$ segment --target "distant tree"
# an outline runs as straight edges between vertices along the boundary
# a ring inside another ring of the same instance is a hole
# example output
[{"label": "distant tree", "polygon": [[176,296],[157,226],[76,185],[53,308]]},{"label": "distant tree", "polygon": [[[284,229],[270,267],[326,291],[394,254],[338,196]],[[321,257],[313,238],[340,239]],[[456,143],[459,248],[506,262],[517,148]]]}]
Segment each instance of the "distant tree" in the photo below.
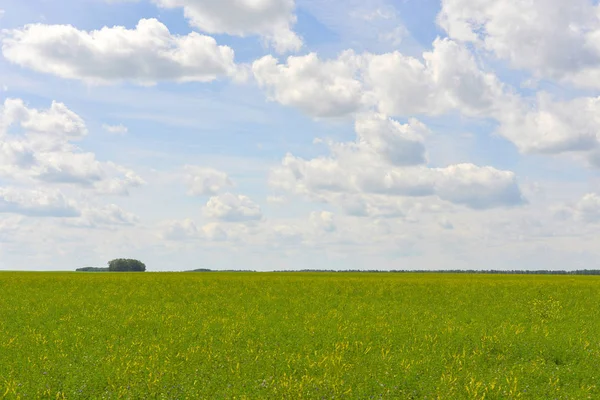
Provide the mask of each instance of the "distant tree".
[{"label": "distant tree", "polygon": [[115,259],[108,262],[108,271],[113,272],[143,272],[147,269],[144,263],[138,260],[132,259],[125,259],[119,258],[121,259]]},{"label": "distant tree", "polygon": [[76,271],[83,272],[106,272],[110,270],[108,268],[100,267],[84,267],[76,269]]}]

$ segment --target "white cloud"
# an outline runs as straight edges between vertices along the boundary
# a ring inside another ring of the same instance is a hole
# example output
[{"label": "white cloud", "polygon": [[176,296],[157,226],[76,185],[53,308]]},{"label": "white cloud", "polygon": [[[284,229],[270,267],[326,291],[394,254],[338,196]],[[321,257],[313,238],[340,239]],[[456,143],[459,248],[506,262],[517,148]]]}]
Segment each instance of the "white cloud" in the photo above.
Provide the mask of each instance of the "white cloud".
[{"label": "white cloud", "polygon": [[[399,116],[425,115],[438,116],[457,109],[462,115],[484,118],[493,118],[499,122],[498,133],[515,144],[522,153],[558,153],[572,151],[591,151],[598,147],[597,133],[600,129],[597,98],[579,98],[564,102],[552,100],[547,94],[540,93],[535,102],[529,102],[517,95],[502,83],[495,74],[483,70],[474,55],[463,45],[452,40],[438,38],[433,43],[433,50],[423,53],[423,60],[406,56],[399,52],[357,55],[351,51],[346,51],[335,60],[320,60],[315,53],[300,57],[289,57],[286,64],[279,64],[271,55],[254,62],[253,69],[255,79],[267,92],[270,98],[282,104],[295,107],[312,117],[321,118],[355,115],[368,108],[375,108],[384,114]],[[424,151],[405,147],[406,154],[414,154],[415,162],[424,160]],[[590,162],[595,165],[600,157],[590,154]],[[417,142],[411,142],[415,146],[423,146]],[[360,120],[356,124],[360,130]]]},{"label": "white cloud", "polygon": [[600,139],[600,98],[581,97],[570,101],[555,101],[547,94],[539,92],[535,107],[528,108],[524,106],[514,112],[504,114],[498,133],[511,141],[524,153],[544,153],[548,154],[572,151],[589,151],[597,147]]},{"label": "white cloud", "polygon": [[77,205],[74,201],[67,198],[58,190],[34,190],[11,187],[0,187],[0,213],[8,213],[34,217],[51,217],[68,218],[77,217],[81,214]]},{"label": "white cloud", "polygon": [[70,183],[84,185],[89,185],[102,180],[103,176],[102,164],[96,160],[94,153],[85,153],[57,152],[45,153],[36,154],[36,159],[39,163],[39,167],[34,175],[37,180],[52,183]]},{"label": "white cloud", "polygon": [[199,227],[191,218],[180,220],[173,220],[163,221],[159,226],[158,237],[164,240],[175,242],[197,241],[202,240],[212,242],[234,241],[249,233],[242,224],[226,222],[211,222]]},{"label": "white cloud", "polygon": [[388,20],[396,18],[396,13],[394,9],[389,7],[377,7],[377,8],[366,11],[364,9],[356,10],[350,13],[350,17],[362,19],[367,21],[382,20]]},{"label": "white cloud", "polygon": [[204,238],[213,241],[224,241],[230,238],[226,228],[221,225],[222,224],[216,223],[210,223],[205,225],[201,227],[201,232]]},{"label": "white cloud", "polygon": [[288,57],[286,64],[280,64],[270,55],[254,62],[252,68],[254,76],[259,85],[267,91],[269,98],[285,105],[296,107],[308,115],[319,118],[345,116],[370,107],[375,107],[384,114],[398,116],[410,116],[415,114],[439,115],[455,109],[466,115],[482,117],[495,116],[502,112],[516,100],[493,73],[484,72],[466,47],[447,39],[435,39],[432,51],[423,53],[424,61],[395,52],[380,54],[356,54],[351,50],[343,52],[336,60],[320,60],[315,53],[297,57]]},{"label": "white cloud", "polygon": [[293,245],[301,243],[304,239],[305,234],[300,227],[294,225],[286,224],[279,224],[272,226],[268,234],[269,241],[274,247],[278,247],[284,245]]},{"label": "white cloud", "polygon": [[161,226],[159,232],[159,236],[161,239],[173,241],[184,241],[193,239],[197,239],[199,232],[195,223],[190,219],[183,220],[175,220],[165,221]]},{"label": "white cloud", "polygon": [[510,100],[503,86],[494,74],[482,71],[471,54],[466,48],[451,40],[438,38],[433,43],[432,51],[423,53],[424,62],[397,52],[375,55],[370,54],[364,55],[365,63],[365,82],[380,111],[389,115],[405,115],[417,114],[438,115],[456,109],[464,114],[474,116],[487,116],[492,115],[502,108],[504,103]]},{"label": "white cloud", "polygon": [[166,8],[182,7],[186,17],[192,25],[205,32],[216,34],[227,34],[241,36],[260,35],[279,52],[296,51],[302,47],[302,39],[290,29],[297,22],[294,13],[295,4],[293,0],[225,0],[215,1],[193,0],[153,0],[159,5]]},{"label": "white cloud", "polygon": [[449,213],[454,210],[452,205],[432,196],[420,197],[400,196],[396,195],[361,192],[362,193],[330,193],[320,194],[321,200],[331,204],[341,209],[348,215],[356,217],[383,218],[400,218],[413,222],[418,214],[440,214]]},{"label": "white cloud", "polygon": [[363,101],[363,89],[357,75],[357,61],[353,51],[346,51],[337,60],[321,61],[315,53],[297,57],[291,56],[287,58],[287,64],[281,64],[272,56],[266,56],[254,62],[252,66],[252,71],[258,84],[267,91],[269,98],[282,104],[295,107],[313,117],[340,117],[357,111],[361,108]]},{"label": "white cloud", "polygon": [[234,222],[253,221],[262,219],[262,213],[259,205],[253,202],[249,197],[242,195],[237,195],[229,193],[225,193],[220,195],[211,197],[207,203],[204,209],[205,214],[209,217],[224,221]]},{"label": "white cloud", "polygon": [[361,193],[384,194],[390,196],[436,196],[443,200],[477,209],[521,205],[524,201],[513,172],[498,170],[492,167],[481,167],[471,164],[460,164],[442,168],[431,169],[423,167],[401,168],[391,166],[366,164],[357,158],[353,164],[348,163],[349,159],[343,161],[335,158],[306,160],[289,155],[283,160],[281,167],[274,169],[270,183],[275,187],[311,197],[318,200],[325,200],[328,193]]},{"label": "white cloud", "polygon": [[0,216],[0,242],[8,242],[17,240],[17,235],[22,225],[24,217],[19,215],[12,215],[8,216]]},{"label": "white cloud", "polygon": [[399,197],[395,197],[383,194],[353,193],[328,193],[326,194],[321,194],[322,200],[327,202],[341,209],[348,215],[356,217],[387,218],[404,218],[412,206],[406,199]]},{"label": "white cloud", "polygon": [[596,223],[600,222],[600,196],[595,193],[588,193],[574,204],[564,206],[559,208],[558,213],[559,216],[572,218],[576,221],[586,223]]},{"label": "white cloud", "polygon": [[470,164],[459,164],[433,170],[438,173],[435,186],[435,192],[440,198],[456,204],[461,204],[476,209],[482,209],[506,206],[513,206],[523,204],[524,200],[519,187],[516,182],[515,174],[510,171],[501,171],[489,166],[481,167]]},{"label": "white cloud", "polygon": [[443,219],[439,220],[438,225],[443,229],[448,230],[452,230],[454,229],[454,225],[446,218],[441,218]]},{"label": "white cloud", "polygon": [[590,193],[585,195],[575,206],[575,218],[582,221],[592,223],[596,222],[600,222],[600,196],[594,193]]},{"label": "white cloud", "polygon": [[139,187],[144,185],[147,183],[138,175],[134,171],[111,162],[102,163],[104,171],[104,179],[94,184],[95,189],[99,194],[116,195],[128,195],[130,189]]},{"label": "white cloud", "polygon": [[[99,162],[93,153],[83,152],[71,142],[82,138],[88,134],[84,121],[76,114],[61,103],[53,102],[48,110],[40,110],[27,107],[21,99],[7,99],[0,109],[0,170],[0,174],[16,180],[28,179],[51,184],[68,184],[91,188],[101,193],[126,195],[130,189],[145,183],[135,172],[111,162]],[[11,128],[19,128],[15,132]]]},{"label": "white cloud", "polygon": [[355,128],[358,138],[358,145],[369,149],[386,159],[390,164],[400,166],[413,165],[417,165],[426,163],[426,153],[423,138],[428,132],[427,127],[416,119],[411,119],[408,124],[403,125],[392,119],[388,118],[381,114],[372,113],[360,115],[356,118]]},{"label": "white cloud", "polygon": [[96,84],[104,84],[122,81],[128,81],[140,84],[151,85],[164,80],[180,82],[206,82],[214,80],[221,76],[232,75],[236,73],[233,50],[226,46],[218,46],[213,38],[193,32],[185,36],[172,35],[166,26],[155,19],[141,19],[134,30],[116,26],[88,32],[79,30],[71,25],[57,25],[29,24],[22,29],[3,30],[2,51],[5,59],[24,67],[70,79],[77,79]]},{"label": "white cloud", "polygon": [[285,196],[269,196],[267,197],[267,201],[269,204],[280,205],[285,204],[289,201],[288,200]]},{"label": "white cloud", "polygon": [[5,139],[0,136],[0,157],[0,175],[9,176],[15,176],[23,173],[36,164],[35,152],[28,143],[20,141],[4,141]]},{"label": "white cloud", "polygon": [[[414,145],[420,142],[419,134],[427,128],[416,120],[405,126],[376,114],[358,120],[356,125],[358,138],[357,142],[341,143],[329,143],[331,154],[327,157],[321,157],[308,160],[288,154],[283,160],[281,166],[273,169],[270,180],[272,186],[317,200],[331,202],[332,194],[350,194],[355,201],[357,194],[371,194],[414,197],[435,196],[442,200],[476,209],[521,205],[524,200],[513,172],[487,167],[481,167],[470,164],[459,164],[441,168],[432,168],[416,165],[424,161],[424,147]],[[351,201],[347,207],[353,215],[367,214],[368,206],[361,200],[355,202]]]},{"label": "white cloud", "polygon": [[569,80],[583,87],[600,87],[600,47],[597,43],[600,36],[600,8],[594,1],[587,0],[443,0],[438,22],[447,32],[452,39],[473,43],[503,59],[508,60],[513,67],[533,71],[537,76]]},{"label": "white cloud", "polygon": [[72,223],[76,226],[95,228],[93,227],[112,226],[131,226],[136,224],[139,222],[139,218],[133,214],[125,211],[115,204],[110,204],[103,207],[90,207],[84,208],[81,212],[81,217]]},{"label": "white cloud", "polygon": [[[22,128],[27,130],[35,143],[46,150],[54,150],[68,140],[77,140],[82,138],[88,134],[84,121],[77,114],[70,110],[62,103],[53,101],[49,109],[45,110],[40,110],[28,108],[21,99],[6,99],[3,106],[0,126],[4,130],[14,124],[19,123]],[[47,136],[52,133],[52,137]],[[6,133],[0,131],[0,134]]]},{"label": "white cloud", "polygon": [[[327,143],[331,153],[330,157],[321,157],[307,160],[288,154],[283,158],[281,167],[273,169],[270,182],[275,186],[299,194],[309,195],[325,191],[345,193],[383,193],[410,196],[421,196],[432,195],[435,181],[434,173],[430,169],[410,165],[424,163],[424,148],[421,142],[421,133],[426,131],[426,126],[413,119],[410,124],[402,125],[379,114],[361,114],[356,121],[357,140],[355,142]],[[416,148],[416,154],[406,150]],[[394,169],[394,164],[405,167]]]},{"label": "white cloud", "polygon": [[188,187],[188,194],[194,196],[214,195],[220,192],[225,188],[233,186],[233,183],[227,174],[227,173],[211,168],[200,167],[200,166],[187,165],[184,167],[185,173],[185,180]]},{"label": "white cloud", "polygon": [[319,212],[312,212],[309,217],[309,220],[313,227],[319,232],[328,232],[328,233],[336,231],[337,227],[335,222],[333,213],[325,211]]},{"label": "white cloud", "polygon": [[122,135],[128,133],[128,128],[122,124],[116,125],[103,124],[102,126],[105,131],[112,134],[117,134]]},{"label": "white cloud", "polygon": [[404,26],[400,25],[389,31],[382,33],[378,35],[380,41],[384,42],[388,42],[394,46],[398,46],[401,44],[405,37],[409,35],[408,30]]}]

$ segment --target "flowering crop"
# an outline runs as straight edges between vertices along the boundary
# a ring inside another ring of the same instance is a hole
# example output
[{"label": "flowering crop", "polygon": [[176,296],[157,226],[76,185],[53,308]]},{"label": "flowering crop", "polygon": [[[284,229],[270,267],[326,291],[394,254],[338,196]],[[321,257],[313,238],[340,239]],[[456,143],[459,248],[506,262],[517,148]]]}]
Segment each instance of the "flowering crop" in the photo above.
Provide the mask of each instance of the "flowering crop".
[{"label": "flowering crop", "polygon": [[139,273],[0,273],[0,398],[153,398],[172,399],[195,398],[277,399],[326,398],[472,399],[542,398],[567,399],[600,398],[600,306],[600,279],[591,277],[513,275],[322,273]]}]

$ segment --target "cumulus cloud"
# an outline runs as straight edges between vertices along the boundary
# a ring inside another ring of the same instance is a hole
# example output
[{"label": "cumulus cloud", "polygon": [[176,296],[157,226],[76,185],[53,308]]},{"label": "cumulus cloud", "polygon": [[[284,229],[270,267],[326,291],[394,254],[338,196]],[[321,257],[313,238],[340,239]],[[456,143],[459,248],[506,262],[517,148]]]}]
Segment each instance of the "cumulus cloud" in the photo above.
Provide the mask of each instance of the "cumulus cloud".
[{"label": "cumulus cloud", "polygon": [[102,126],[105,131],[112,134],[117,134],[122,135],[128,133],[128,128],[122,124],[116,125],[103,124]]},{"label": "cumulus cloud", "polygon": [[510,171],[503,171],[487,166],[481,167],[470,164],[459,164],[441,168],[433,169],[436,173],[435,192],[442,199],[457,204],[461,204],[474,209],[483,209],[506,206],[514,206],[523,204],[524,200],[516,180],[515,174]]},{"label": "cumulus cloud", "polygon": [[479,47],[491,52],[499,58],[508,60],[513,67],[533,71],[537,76],[568,80],[582,87],[600,87],[600,47],[597,43],[600,36],[600,7],[592,0],[572,0],[567,2],[560,0],[443,0],[438,22],[451,38],[458,41],[473,43]]},{"label": "cumulus cloud", "polygon": [[365,55],[365,81],[380,111],[389,115],[405,115],[418,114],[439,115],[454,109],[471,116],[488,116],[493,115],[503,108],[505,103],[510,101],[510,97],[495,74],[482,71],[471,54],[466,48],[451,40],[438,38],[433,43],[433,50],[423,53],[424,62],[397,52],[375,55],[369,54]]},{"label": "cumulus cloud", "polygon": [[[463,44],[452,39],[434,39],[432,50],[423,53],[422,60],[396,52],[379,54],[344,52],[334,60],[322,60],[314,53],[299,57],[288,57],[286,63],[279,63],[270,55],[254,62],[252,69],[256,80],[271,99],[284,105],[296,107],[306,114],[316,118],[332,118],[352,115],[358,118],[366,109],[375,109],[386,115],[409,117],[415,115],[439,116],[455,110],[466,116],[495,119],[499,125],[497,133],[514,143],[521,152],[553,154],[572,151],[592,151],[598,147],[598,98],[583,97],[568,101],[555,101],[548,94],[540,93],[534,101],[519,97],[513,90],[502,83],[494,73],[485,71],[470,50]],[[407,142],[403,142],[406,151],[414,155],[415,162],[424,160],[424,151],[409,148]],[[596,153],[590,155],[590,162],[595,165],[600,158]],[[357,121],[358,134],[362,134],[359,120]],[[412,141],[413,146],[422,146],[418,142]]]},{"label": "cumulus cloud", "polygon": [[252,0],[225,0],[215,1],[193,0],[153,0],[159,5],[166,8],[183,8],[185,17],[189,20],[190,24],[205,32],[216,34],[227,34],[239,36],[260,35],[279,52],[296,51],[302,47],[302,39],[291,30],[296,21],[294,11],[295,5],[294,0],[264,0],[260,1]]},{"label": "cumulus cloud", "polygon": [[483,71],[467,48],[449,39],[435,39],[432,51],[423,53],[423,61],[397,52],[378,54],[356,54],[350,50],[343,52],[337,59],[321,61],[315,53],[297,57],[288,57],[284,65],[271,56],[267,56],[254,62],[252,70],[257,83],[267,91],[269,98],[285,105],[296,107],[308,115],[319,118],[347,116],[369,107],[375,107],[386,115],[409,116],[414,114],[437,115],[456,109],[469,116],[495,116],[515,100],[494,74]]},{"label": "cumulus cloud", "polygon": [[86,136],[88,132],[84,121],[76,114],[61,103],[53,102],[49,109],[41,110],[30,108],[20,99],[7,99],[0,110],[0,174],[16,180],[28,179],[51,184],[68,184],[91,188],[100,193],[125,195],[132,188],[145,183],[135,172],[111,162],[99,162],[93,153],[82,151],[72,143]]},{"label": "cumulus cloud", "polygon": [[188,194],[194,196],[214,195],[220,192],[225,188],[233,186],[233,183],[227,174],[227,173],[211,168],[189,165],[184,166],[185,176],[185,180],[188,187]]},{"label": "cumulus cloud", "polygon": [[534,107],[521,108],[512,113],[506,113],[501,123],[498,133],[511,141],[524,153],[543,153],[548,154],[572,151],[588,151],[598,148],[600,127],[600,98],[583,97],[568,101],[554,101],[548,94],[539,93]]},{"label": "cumulus cloud", "polygon": [[310,116],[319,117],[338,117],[350,114],[360,109],[363,102],[363,87],[357,75],[357,61],[353,51],[344,52],[337,60],[321,61],[315,53],[297,57],[288,57],[286,64],[281,64],[272,56],[266,56],[254,62],[252,66],[252,71],[258,84],[267,91],[269,98],[282,104],[298,108]]},{"label": "cumulus cloud", "polygon": [[136,188],[146,184],[145,180],[138,175],[134,171],[119,165],[112,162],[102,163],[104,172],[104,177],[105,178],[94,184],[94,189],[100,194],[125,196],[129,194],[130,189]]},{"label": "cumulus cloud", "polygon": [[193,32],[185,36],[173,35],[164,24],[155,19],[141,19],[134,30],[116,26],[88,32],[80,30],[70,25],[57,25],[29,24],[22,28],[3,31],[2,50],[4,57],[11,62],[36,71],[55,75],[63,78],[77,79],[96,84],[104,84],[122,81],[128,81],[145,85],[152,85],[159,81],[192,82],[208,82],[223,76],[235,74],[234,51],[226,46],[218,46],[214,38]]},{"label": "cumulus cloud", "polygon": [[211,197],[204,208],[205,214],[209,217],[224,221],[233,222],[254,221],[262,219],[262,213],[259,205],[255,203],[247,196],[228,193],[225,193],[220,195]]},{"label": "cumulus cloud", "polygon": [[420,164],[424,162],[424,147],[414,145],[421,142],[419,132],[426,131],[425,126],[416,120],[405,126],[377,114],[359,118],[356,125],[358,141],[346,143],[329,143],[330,155],[307,160],[287,153],[280,166],[272,170],[270,182],[274,187],[321,201],[331,201],[332,194],[351,194],[354,201],[346,205],[351,214],[366,215],[368,207],[356,194],[373,194],[389,196],[421,197],[434,196],[442,200],[476,209],[482,209],[523,204],[524,200],[513,172],[465,163],[441,168],[429,168]]},{"label": "cumulus cloud", "polygon": [[[10,126],[18,123],[22,128],[28,131],[34,142],[48,150],[55,149],[66,141],[73,140],[78,140],[87,135],[88,131],[82,118],[72,111],[67,108],[65,104],[59,102],[53,101],[49,109],[43,110],[28,108],[21,99],[6,99],[2,108],[0,127],[3,128],[0,134],[6,134],[5,130]],[[48,137],[49,132],[54,136]]]},{"label": "cumulus cloud", "polygon": [[492,208],[502,206],[512,206],[522,204],[524,200],[513,173],[509,171],[501,171],[491,167],[481,167],[471,164],[458,164],[443,168],[430,169],[423,167],[416,167],[404,169],[381,165],[375,166],[358,162],[351,166],[338,159],[319,159],[307,160],[289,155],[282,161],[282,166],[274,169],[270,180],[273,186],[318,199],[323,199],[323,193],[365,193],[384,194],[394,196],[437,196],[443,200],[477,209]]},{"label": "cumulus cloud", "polygon": [[81,213],[76,203],[72,200],[67,198],[58,190],[36,190],[24,189],[13,187],[0,187],[0,213],[7,213],[33,217],[50,217],[71,218],[80,216]]},{"label": "cumulus cloud", "polygon": [[404,125],[381,114],[373,113],[360,115],[356,120],[355,127],[358,138],[358,145],[369,149],[385,158],[391,164],[400,166],[424,164],[426,161],[426,153],[422,138],[429,132],[424,124],[415,119],[411,119],[409,123]]}]

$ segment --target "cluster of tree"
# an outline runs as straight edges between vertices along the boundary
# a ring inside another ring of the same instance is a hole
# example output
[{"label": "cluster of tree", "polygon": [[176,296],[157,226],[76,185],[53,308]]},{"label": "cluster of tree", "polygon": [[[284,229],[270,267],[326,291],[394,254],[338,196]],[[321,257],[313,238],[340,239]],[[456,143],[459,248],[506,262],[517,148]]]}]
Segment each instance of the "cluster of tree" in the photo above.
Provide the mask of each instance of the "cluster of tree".
[{"label": "cluster of tree", "polygon": [[119,259],[115,259],[108,262],[108,267],[85,267],[76,269],[76,271],[83,272],[144,272],[146,269],[146,265],[142,262],[138,260],[134,259],[125,259],[121,258]]},{"label": "cluster of tree", "polygon": [[121,258],[119,259],[115,259],[108,262],[108,272],[144,272],[146,269],[146,265],[142,262],[138,260],[134,259],[125,259]]}]

